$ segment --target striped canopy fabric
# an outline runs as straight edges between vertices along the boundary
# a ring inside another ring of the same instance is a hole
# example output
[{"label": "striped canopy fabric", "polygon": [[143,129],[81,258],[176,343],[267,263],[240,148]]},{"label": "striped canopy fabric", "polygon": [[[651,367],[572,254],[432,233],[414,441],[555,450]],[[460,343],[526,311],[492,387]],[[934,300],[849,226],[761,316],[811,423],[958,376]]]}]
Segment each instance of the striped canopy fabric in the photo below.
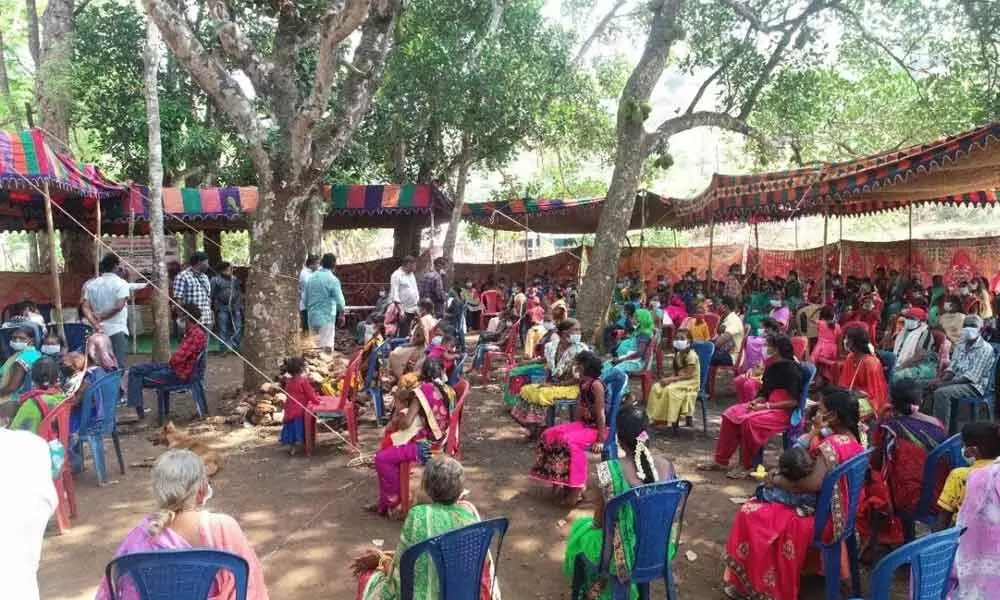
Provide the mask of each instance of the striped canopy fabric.
[{"label": "striped canopy fabric", "polygon": [[43,132],[37,129],[18,132],[0,131],[0,198],[19,204],[40,203],[43,198],[41,190],[47,184],[51,198],[60,204],[74,200],[81,200],[84,207],[92,209],[101,198],[121,198],[126,194],[127,188],[104,177],[95,165],[79,162],[69,156],[56,153],[46,142]]},{"label": "striped canopy fabric", "polygon": [[[463,218],[489,228],[510,231],[530,230],[541,233],[562,234],[583,234],[596,232],[600,216],[606,199],[602,197],[572,198],[537,198],[524,197],[509,200],[467,204],[463,206]],[[662,223],[670,214],[670,200],[648,191],[643,190],[638,193],[629,229],[639,229],[645,224],[649,228]]]},{"label": "striped canopy fabric", "polygon": [[739,221],[747,222],[780,220],[827,213],[836,216],[854,216],[902,208],[914,204],[937,203],[988,205],[996,203],[1000,179],[1000,123],[993,123],[977,129],[924,144],[849,161],[781,172],[733,176],[716,174],[707,189],[693,199],[674,202],[674,224],[682,227],[701,226],[716,222]]}]

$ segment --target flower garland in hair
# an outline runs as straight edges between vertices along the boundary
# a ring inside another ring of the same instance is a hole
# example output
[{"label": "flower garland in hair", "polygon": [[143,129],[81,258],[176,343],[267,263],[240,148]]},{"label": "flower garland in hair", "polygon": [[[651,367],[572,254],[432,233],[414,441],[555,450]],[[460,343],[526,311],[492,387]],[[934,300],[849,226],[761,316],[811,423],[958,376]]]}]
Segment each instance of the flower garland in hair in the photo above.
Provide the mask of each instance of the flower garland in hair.
[{"label": "flower garland in hair", "polygon": [[636,444],[634,456],[634,462],[637,476],[640,480],[645,481],[647,476],[642,465],[641,457],[645,456],[652,472],[651,474],[654,481],[659,479],[654,462],[652,454],[648,448],[647,443],[650,437],[646,431],[641,431],[636,439]]}]

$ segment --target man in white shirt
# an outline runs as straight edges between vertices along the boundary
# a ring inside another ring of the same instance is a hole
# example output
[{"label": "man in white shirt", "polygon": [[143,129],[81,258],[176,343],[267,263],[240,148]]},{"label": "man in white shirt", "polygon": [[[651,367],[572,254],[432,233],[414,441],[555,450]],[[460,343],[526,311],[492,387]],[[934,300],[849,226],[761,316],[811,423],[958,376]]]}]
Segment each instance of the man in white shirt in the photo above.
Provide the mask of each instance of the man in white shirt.
[{"label": "man in white shirt", "polygon": [[390,284],[390,300],[393,304],[397,304],[403,316],[399,324],[399,336],[409,336],[411,325],[418,315],[419,291],[414,273],[416,264],[416,257],[408,256],[403,259],[402,265],[391,275]]},{"label": "man in white shirt", "polygon": [[52,477],[52,464],[48,445],[42,438],[30,432],[0,429],[0,456],[8,458],[0,462],[0,481],[6,482],[5,490],[0,495],[0,514],[5,515],[0,521],[0,588],[3,598],[22,600],[39,600],[37,574],[45,529],[58,503]]},{"label": "man in white shirt", "polygon": [[113,351],[120,368],[124,368],[128,347],[127,303],[131,289],[130,284],[116,273],[121,263],[117,255],[110,253],[103,257],[99,266],[100,275],[85,282],[81,295],[83,318],[98,332],[102,332],[108,336],[111,342]]},{"label": "man in white shirt", "polygon": [[724,296],[722,300],[721,311],[723,318],[721,322],[718,335],[715,341],[716,349],[711,362],[712,366],[738,366],[736,362],[743,344],[745,332],[742,320],[736,311],[737,301],[732,296]]},{"label": "man in white shirt", "polygon": [[299,296],[300,327],[302,331],[309,331],[307,306],[305,301],[306,287],[309,279],[319,266],[319,256],[312,254],[308,255],[304,265],[300,271],[298,284]]}]

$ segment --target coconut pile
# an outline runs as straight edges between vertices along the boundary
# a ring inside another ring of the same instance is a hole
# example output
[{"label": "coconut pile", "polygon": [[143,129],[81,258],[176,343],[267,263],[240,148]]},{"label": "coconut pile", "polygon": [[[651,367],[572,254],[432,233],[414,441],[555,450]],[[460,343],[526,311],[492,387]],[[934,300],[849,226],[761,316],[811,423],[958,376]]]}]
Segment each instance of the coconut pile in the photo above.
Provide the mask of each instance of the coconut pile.
[{"label": "coconut pile", "polygon": [[[268,382],[261,385],[257,392],[240,392],[240,396],[231,415],[225,418],[227,423],[237,424],[247,420],[254,425],[278,425],[282,424],[284,404],[289,400],[280,384]],[[332,396],[337,394],[349,361],[347,356],[338,352],[324,352],[320,350],[311,350],[302,354],[306,364],[306,375],[318,395]],[[273,378],[277,382],[281,382],[288,378],[283,374]]]}]

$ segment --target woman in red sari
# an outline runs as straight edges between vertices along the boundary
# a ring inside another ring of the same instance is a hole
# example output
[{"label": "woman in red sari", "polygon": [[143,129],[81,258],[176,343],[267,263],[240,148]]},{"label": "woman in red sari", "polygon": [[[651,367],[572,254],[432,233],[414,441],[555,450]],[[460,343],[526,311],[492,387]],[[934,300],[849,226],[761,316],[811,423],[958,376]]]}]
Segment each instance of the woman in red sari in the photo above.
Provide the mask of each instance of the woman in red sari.
[{"label": "woman in red sari", "polygon": [[761,386],[756,396],[752,401],[731,406],[723,412],[720,434],[716,447],[714,462],[699,466],[700,471],[725,471],[735,450],[740,449],[742,470],[734,469],[727,474],[732,478],[745,478],[758,452],[772,435],[782,432],[789,426],[792,413],[797,407],[803,384],[801,366],[794,360],[794,349],[789,337],[780,334],[768,337],[765,352],[765,367]]},{"label": "woman in red sari", "polygon": [[879,415],[889,404],[887,384],[881,361],[873,354],[867,329],[859,326],[852,326],[845,329],[844,344],[848,354],[840,370],[838,386],[858,392],[861,396],[859,400],[862,419]]},{"label": "woman in red sari", "polygon": [[[729,598],[738,599],[796,600],[799,596],[799,581],[813,537],[815,524],[813,515],[802,516],[796,508],[777,502],[762,502],[755,499],[743,504],[736,514],[730,532],[725,555],[724,591]],[[817,461],[811,475],[791,483],[773,472],[768,479],[768,485],[803,493],[818,493],[826,473],[865,450],[858,440],[859,406],[854,394],[842,388],[826,388],[820,401],[818,418],[822,426],[816,430],[826,434],[813,452]],[[845,515],[832,511],[829,525],[835,530],[844,526]],[[836,493],[841,495],[841,505],[847,505],[847,488],[839,484]]]}]

